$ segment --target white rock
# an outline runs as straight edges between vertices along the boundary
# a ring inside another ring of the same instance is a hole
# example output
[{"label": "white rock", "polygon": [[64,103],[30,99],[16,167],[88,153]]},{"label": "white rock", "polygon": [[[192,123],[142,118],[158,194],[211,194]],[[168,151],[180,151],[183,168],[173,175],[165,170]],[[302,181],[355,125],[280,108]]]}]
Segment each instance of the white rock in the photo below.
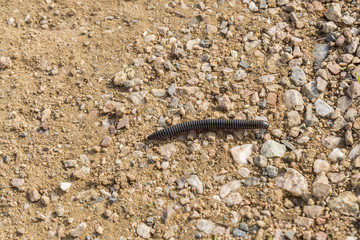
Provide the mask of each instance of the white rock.
[{"label": "white rock", "polygon": [[329,160],[333,162],[335,162],[345,158],[345,154],[338,148],[334,148],[332,152],[328,155]]},{"label": "white rock", "polygon": [[317,99],[315,103],[316,113],[321,116],[324,117],[330,116],[334,111],[334,109],[321,99]]},{"label": "white rock", "polygon": [[327,173],[328,172],[330,168],[330,164],[326,161],[324,160],[318,159],[316,160],[315,160],[313,168],[314,168],[314,172],[317,173],[323,172]]},{"label": "white rock", "polygon": [[351,160],[359,156],[360,154],[360,145],[358,145],[354,147],[350,152],[348,156],[349,160]]},{"label": "white rock", "polygon": [[203,232],[207,234],[211,234],[211,233],[216,226],[216,224],[209,220],[201,219],[200,218],[197,222],[196,227],[198,230]]},{"label": "white rock", "polygon": [[60,188],[62,191],[67,192],[69,191],[72,184],[68,182],[64,182],[60,183]]},{"label": "white rock", "polygon": [[244,167],[241,168],[237,171],[239,175],[243,177],[244,178],[248,177],[250,173],[250,170],[248,168]]},{"label": "white rock", "polygon": [[187,181],[189,185],[196,188],[198,193],[201,194],[203,193],[203,185],[201,181],[200,180],[197,175],[191,175],[188,179]]},{"label": "white rock", "polygon": [[151,228],[145,224],[144,223],[140,223],[140,224],[137,228],[137,234],[141,237],[147,239],[151,238],[150,237],[150,234]]},{"label": "white rock", "polygon": [[246,164],[248,163],[247,159],[250,157],[253,152],[253,145],[251,144],[243,144],[245,145],[237,146],[236,146],[230,149],[230,151],[235,162],[239,164]]},{"label": "white rock", "polygon": [[227,183],[222,186],[220,190],[220,194],[219,194],[221,198],[223,198],[227,196],[230,192],[240,187],[241,186],[241,182],[237,180],[233,180],[233,181]]},{"label": "white rock", "polygon": [[308,184],[306,180],[303,175],[302,175],[297,171],[296,170],[291,168],[287,168],[286,171],[276,178],[276,183],[277,187],[283,188],[285,190],[293,194],[299,196],[308,193]]}]

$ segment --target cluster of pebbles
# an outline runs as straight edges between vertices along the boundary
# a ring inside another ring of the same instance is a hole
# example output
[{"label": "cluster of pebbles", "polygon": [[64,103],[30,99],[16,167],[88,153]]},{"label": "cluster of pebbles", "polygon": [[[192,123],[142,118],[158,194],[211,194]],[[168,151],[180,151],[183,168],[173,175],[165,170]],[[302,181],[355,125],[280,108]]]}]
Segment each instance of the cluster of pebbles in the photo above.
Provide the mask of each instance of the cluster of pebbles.
[{"label": "cluster of pebbles", "polygon": [[[1,21],[0,27],[9,41],[0,47],[1,112],[0,155],[0,238],[39,239],[233,239],[338,239],[355,240],[359,238],[360,212],[360,97],[360,7],[356,1],[224,0],[199,2],[175,1],[129,1],[108,3],[85,1],[64,5],[59,1],[47,0],[28,9],[14,3],[0,7],[9,17]],[[208,118],[267,120],[271,127],[266,131],[193,131],[162,141],[147,141],[146,137],[154,131],[182,122]]]}]

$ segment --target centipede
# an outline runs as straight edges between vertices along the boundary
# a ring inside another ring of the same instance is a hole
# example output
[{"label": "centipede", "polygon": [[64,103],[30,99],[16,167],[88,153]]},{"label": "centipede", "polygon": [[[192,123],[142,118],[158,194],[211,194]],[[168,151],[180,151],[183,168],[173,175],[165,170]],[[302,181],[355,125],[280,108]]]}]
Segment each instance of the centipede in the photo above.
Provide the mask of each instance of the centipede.
[{"label": "centipede", "polygon": [[244,120],[222,119],[205,119],[203,120],[199,120],[186,122],[171,126],[167,128],[162,129],[153,133],[146,138],[149,140],[160,140],[175,136],[175,135],[193,130],[208,130],[231,129],[241,130],[256,129],[268,129],[270,124],[266,121],[260,120]]}]

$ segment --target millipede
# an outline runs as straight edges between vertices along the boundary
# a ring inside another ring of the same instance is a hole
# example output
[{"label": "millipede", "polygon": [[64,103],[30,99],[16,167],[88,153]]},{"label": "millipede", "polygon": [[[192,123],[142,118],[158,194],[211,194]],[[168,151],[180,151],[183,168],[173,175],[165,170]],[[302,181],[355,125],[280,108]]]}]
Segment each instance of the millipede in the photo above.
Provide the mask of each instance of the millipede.
[{"label": "millipede", "polygon": [[207,130],[230,129],[241,129],[245,130],[250,129],[268,129],[269,123],[265,121],[261,120],[243,120],[221,119],[206,119],[202,120],[199,120],[181,123],[176,125],[171,126],[167,128],[162,129],[153,133],[146,138],[149,140],[158,140],[167,138],[181,133],[186,132],[193,130]]}]

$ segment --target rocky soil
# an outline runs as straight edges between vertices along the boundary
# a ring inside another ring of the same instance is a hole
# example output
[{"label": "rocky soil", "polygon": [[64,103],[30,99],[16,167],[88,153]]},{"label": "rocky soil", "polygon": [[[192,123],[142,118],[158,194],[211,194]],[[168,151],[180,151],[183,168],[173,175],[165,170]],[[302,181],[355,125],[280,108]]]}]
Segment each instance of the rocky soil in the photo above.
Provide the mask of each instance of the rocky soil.
[{"label": "rocky soil", "polygon": [[[0,176],[0,239],[233,239],[338,239],[355,240],[360,238],[360,142],[360,33],[360,7],[358,1],[223,0],[213,1],[119,1],[93,0],[73,1],[47,0],[31,1],[17,0],[0,3]],[[149,141],[145,138],[156,130],[183,122],[208,118],[268,120],[270,127],[267,131],[194,131],[161,141]]]}]

